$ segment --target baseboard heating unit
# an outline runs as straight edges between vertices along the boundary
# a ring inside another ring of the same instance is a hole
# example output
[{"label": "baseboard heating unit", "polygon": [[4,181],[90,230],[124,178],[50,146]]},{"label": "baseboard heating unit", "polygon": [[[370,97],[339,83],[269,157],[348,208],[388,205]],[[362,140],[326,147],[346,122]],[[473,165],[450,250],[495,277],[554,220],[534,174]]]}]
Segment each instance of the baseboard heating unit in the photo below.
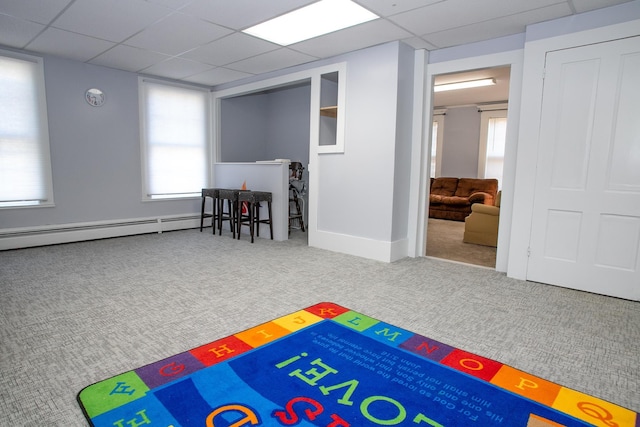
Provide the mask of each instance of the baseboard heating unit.
[{"label": "baseboard heating unit", "polygon": [[0,250],[4,250],[92,240],[140,234],[156,233],[200,227],[200,214],[196,215],[187,215],[105,221],[64,224],[6,229],[0,229]]}]

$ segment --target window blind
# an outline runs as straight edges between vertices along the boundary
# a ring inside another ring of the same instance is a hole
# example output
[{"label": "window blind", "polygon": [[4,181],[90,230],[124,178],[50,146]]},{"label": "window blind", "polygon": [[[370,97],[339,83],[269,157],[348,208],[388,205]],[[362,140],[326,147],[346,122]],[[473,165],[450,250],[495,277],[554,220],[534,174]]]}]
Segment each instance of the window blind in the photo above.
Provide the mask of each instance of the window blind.
[{"label": "window blind", "polygon": [[208,92],[204,90],[185,88],[142,80],[143,108],[143,143],[146,199],[174,198],[199,196],[201,189],[207,186],[209,171],[208,151],[209,125]]},{"label": "window blind", "polygon": [[44,81],[42,64],[37,58],[25,59],[7,56],[0,53],[0,207],[10,207],[48,205],[53,204],[46,106],[44,91]]}]

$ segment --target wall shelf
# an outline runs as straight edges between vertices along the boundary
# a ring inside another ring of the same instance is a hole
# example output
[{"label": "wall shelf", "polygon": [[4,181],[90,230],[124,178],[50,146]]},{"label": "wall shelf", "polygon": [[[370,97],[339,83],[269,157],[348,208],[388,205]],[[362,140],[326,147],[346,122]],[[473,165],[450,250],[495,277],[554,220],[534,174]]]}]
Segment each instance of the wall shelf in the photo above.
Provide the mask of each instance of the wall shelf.
[{"label": "wall shelf", "polygon": [[329,106],[327,107],[321,107],[320,110],[320,115],[328,117],[337,118],[337,106]]}]

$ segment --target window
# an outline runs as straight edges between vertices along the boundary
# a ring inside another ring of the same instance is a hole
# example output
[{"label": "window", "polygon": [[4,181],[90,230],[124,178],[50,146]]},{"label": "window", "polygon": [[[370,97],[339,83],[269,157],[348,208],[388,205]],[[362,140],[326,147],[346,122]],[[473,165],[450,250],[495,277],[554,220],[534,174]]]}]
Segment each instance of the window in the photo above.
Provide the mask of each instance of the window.
[{"label": "window", "polygon": [[507,110],[502,110],[482,111],[481,116],[481,127],[478,172],[480,178],[494,178],[498,180],[498,188],[501,189],[504,160],[507,122]]},{"label": "window", "polygon": [[6,208],[44,206],[53,206],[53,196],[45,93],[43,66],[40,58],[0,51],[0,208]]},{"label": "window", "polygon": [[[346,65],[344,63],[325,67],[326,72],[312,78],[312,100],[317,99],[317,101],[312,101],[313,105],[318,105],[319,109],[318,120],[318,136],[317,153],[344,153],[345,100],[346,69]],[[312,120],[311,129],[315,127]],[[319,105],[315,103],[319,101]]]},{"label": "window", "polygon": [[208,91],[190,87],[169,85],[141,78],[142,149],[144,200],[165,199],[191,197],[200,197],[202,187],[206,188],[210,174],[209,137],[209,95]]},{"label": "window", "polygon": [[434,110],[433,114],[432,129],[431,152],[431,156],[430,177],[433,178],[441,176],[441,166],[442,152],[444,128],[444,121],[446,110]]}]

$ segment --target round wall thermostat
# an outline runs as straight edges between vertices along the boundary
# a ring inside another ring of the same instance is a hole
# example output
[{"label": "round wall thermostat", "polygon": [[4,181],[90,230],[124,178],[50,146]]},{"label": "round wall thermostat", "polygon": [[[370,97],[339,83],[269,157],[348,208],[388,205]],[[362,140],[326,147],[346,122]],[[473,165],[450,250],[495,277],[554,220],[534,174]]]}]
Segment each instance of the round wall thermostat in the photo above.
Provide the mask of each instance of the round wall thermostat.
[{"label": "round wall thermostat", "polygon": [[99,107],[103,105],[105,101],[105,96],[103,92],[99,89],[95,88],[91,88],[86,91],[85,95],[85,99],[90,105],[95,107]]}]

